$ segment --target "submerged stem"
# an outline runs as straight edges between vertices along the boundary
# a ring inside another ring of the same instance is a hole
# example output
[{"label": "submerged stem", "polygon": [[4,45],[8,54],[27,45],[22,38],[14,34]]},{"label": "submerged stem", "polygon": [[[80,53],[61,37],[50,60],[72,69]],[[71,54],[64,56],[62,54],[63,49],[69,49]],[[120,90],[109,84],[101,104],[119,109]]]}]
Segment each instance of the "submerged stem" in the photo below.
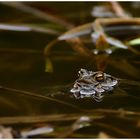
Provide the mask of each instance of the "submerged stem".
[{"label": "submerged stem", "polygon": [[20,93],[24,95],[31,96],[37,98],[41,98],[47,100],[48,100],[59,103],[59,104],[63,104],[71,107],[75,109],[83,112],[84,111],[85,113],[86,110],[80,108],[72,104],[68,103],[64,101],[62,101],[49,97],[42,95],[40,95],[36,93],[34,93],[27,91],[20,90],[6,87],[0,86],[0,89],[5,90],[16,93]]}]

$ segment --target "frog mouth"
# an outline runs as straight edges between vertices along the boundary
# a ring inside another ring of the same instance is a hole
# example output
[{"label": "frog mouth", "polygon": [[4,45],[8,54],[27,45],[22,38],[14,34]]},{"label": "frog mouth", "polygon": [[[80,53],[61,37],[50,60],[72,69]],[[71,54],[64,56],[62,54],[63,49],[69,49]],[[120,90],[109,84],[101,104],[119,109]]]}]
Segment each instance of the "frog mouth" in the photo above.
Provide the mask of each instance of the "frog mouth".
[{"label": "frog mouth", "polygon": [[118,85],[118,81],[117,78],[114,77],[108,74],[104,73],[100,71],[95,72],[89,71],[85,69],[81,69],[78,73],[79,75],[78,79],[75,82],[72,89],[69,91],[74,94],[73,95],[77,98],[91,97],[94,98],[97,102],[98,100],[98,102],[102,100],[104,96],[104,93],[106,93],[110,91],[113,91],[116,86]]}]

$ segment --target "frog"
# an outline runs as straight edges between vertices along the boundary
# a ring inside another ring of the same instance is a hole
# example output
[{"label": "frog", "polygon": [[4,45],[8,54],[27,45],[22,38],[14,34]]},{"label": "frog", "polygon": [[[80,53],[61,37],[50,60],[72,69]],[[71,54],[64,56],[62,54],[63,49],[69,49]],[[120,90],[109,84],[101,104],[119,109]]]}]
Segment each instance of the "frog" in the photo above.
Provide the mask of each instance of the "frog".
[{"label": "frog", "polygon": [[78,79],[74,82],[73,86],[70,90],[70,91],[74,96],[74,97],[78,99],[87,97],[91,97],[98,102],[102,101],[105,94],[106,93],[113,91],[118,85],[119,84],[119,80],[115,77],[101,71],[97,71],[95,72],[86,70],[86,69],[81,68],[78,72]]}]

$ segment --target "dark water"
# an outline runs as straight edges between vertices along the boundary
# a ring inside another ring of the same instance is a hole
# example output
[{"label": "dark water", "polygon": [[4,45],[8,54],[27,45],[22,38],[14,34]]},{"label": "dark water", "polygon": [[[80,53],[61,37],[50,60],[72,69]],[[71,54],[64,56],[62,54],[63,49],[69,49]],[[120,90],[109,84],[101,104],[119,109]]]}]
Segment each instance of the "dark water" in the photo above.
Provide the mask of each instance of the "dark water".
[{"label": "dark water", "polygon": [[[66,90],[64,90],[65,85],[72,84],[77,78],[77,72],[82,68],[94,71],[98,71],[96,59],[85,59],[80,57],[71,49],[69,44],[62,42],[60,47],[56,45],[52,51],[51,57],[53,61],[53,67],[54,71],[50,73],[45,72],[45,57],[43,52],[47,43],[56,38],[56,36],[40,33],[30,32],[0,31],[0,85],[12,88],[26,91],[30,91],[36,94],[48,96],[56,99],[60,101],[64,101],[80,108],[80,110],[68,105],[45,99],[33,97],[14,92],[4,90],[0,90],[0,117],[15,116],[45,115],[72,114],[86,116],[102,115],[106,117],[92,121],[88,127],[84,127],[67,136],[70,137],[80,137],[84,138],[89,137],[93,138],[98,136],[99,132],[104,132],[113,137],[139,137],[139,126],[137,124],[140,119],[140,115],[136,114],[140,111],[140,87],[136,85],[132,85],[129,81],[136,81],[140,82],[140,57],[137,55],[127,50],[118,50],[114,52],[109,56],[108,55],[109,62],[105,70],[105,72],[121,79],[128,79],[127,83],[119,85],[120,89],[115,89],[113,93],[106,96],[105,97],[102,102],[97,102],[90,98],[86,98],[77,100]],[[97,3],[76,2],[78,3],[44,3],[46,4],[38,3],[30,3],[30,5],[41,8],[49,7],[49,11],[53,13],[59,13],[60,16],[70,21],[76,25],[82,24],[93,21],[93,17],[90,16],[91,7]],[[1,4],[0,13],[7,11],[4,15],[0,14],[1,23],[11,21],[16,22],[16,18],[21,16],[23,17],[27,15],[24,13],[17,13],[17,10],[11,9]],[[56,132],[62,134],[60,133],[66,132],[65,128],[70,127],[73,122],[69,121],[59,121],[51,123],[56,127]],[[133,115],[116,114],[95,111],[99,109],[106,110],[114,110],[116,111],[121,109],[131,111],[137,113]],[[122,3],[125,9],[135,16],[139,16],[137,8],[132,7],[133,3]],[[139,31],[133,31],[133,33],[128,36],[127,32],[124,38],[125,33],[120,34],[116,32],[115,34],[109,33],[112,35],[125,39],[140,35]],[[30,19],[22,22],[41,22],[43,21],[33,17]],[[93,45],[90,41],[89,48]],[[35,52],[29,53],[28,51],[32,50]],[[60,136],[53,134],[52,137]],[[21,128],[25,126],[19,124]],[[11,12],[11,16],[9,17],[9,12]],[[17,125],[12,125],[16,128],[17,128]],[[45,137],[51,137],[51,135],[49,135]],[[82,109],[88,112],[81,111]],[[138,46],[135,48],[139,50]],[[70,11],[72,7],[74,9]],[[70,59],[67,59],[68,55]]]}]

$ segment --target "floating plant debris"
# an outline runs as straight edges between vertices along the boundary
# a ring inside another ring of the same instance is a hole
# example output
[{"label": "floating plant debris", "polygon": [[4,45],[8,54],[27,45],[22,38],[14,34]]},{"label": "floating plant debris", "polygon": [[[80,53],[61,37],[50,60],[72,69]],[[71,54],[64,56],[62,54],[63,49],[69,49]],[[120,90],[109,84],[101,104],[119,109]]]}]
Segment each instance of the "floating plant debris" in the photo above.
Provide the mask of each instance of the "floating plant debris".
[{"label": "floating plant debris", "polygon": [[118,83],[118,82],[117,78],[114,77],[108,74],[104,73],[100,71],[95,72],[89,71],[85,69],[81,69],[78,73],[79,75],[78,79],[75,82],[72,89],[69,91],[74,94],[73,95],[77,98],[91,97],[93,98],[97,101],[99,102],[102,101],[103,96],[104,98],[104,93],[108,92],[113,90],[114,88]]}]

